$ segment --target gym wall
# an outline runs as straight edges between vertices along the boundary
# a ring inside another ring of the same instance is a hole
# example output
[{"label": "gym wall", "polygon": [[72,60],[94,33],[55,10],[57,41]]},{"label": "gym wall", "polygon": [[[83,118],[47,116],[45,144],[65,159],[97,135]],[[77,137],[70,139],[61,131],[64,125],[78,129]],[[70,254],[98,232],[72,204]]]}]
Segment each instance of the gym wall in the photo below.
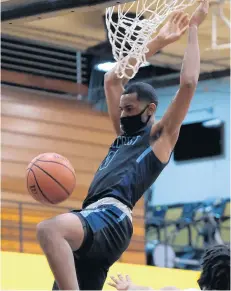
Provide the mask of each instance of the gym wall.
[{"label": "gym wall", "polygon": [[[183,124],[196,122],[216,118],[221,119],[224,123],[224,155],[211,158],[202,159],[180,162],[175,162],[172,156],[169,164],[157,180],[153,188],[153,204],[169,204],[202,201],[208,198],[215,197],[230,197],[230,111],[230,80],[227,76],[226,78],[215,79],[199,82],[197,89],[188,113]],[[161,117],[164,113],[167,107],[178,90],[178,86],[156,89],[160,100],[157,115]]]}]

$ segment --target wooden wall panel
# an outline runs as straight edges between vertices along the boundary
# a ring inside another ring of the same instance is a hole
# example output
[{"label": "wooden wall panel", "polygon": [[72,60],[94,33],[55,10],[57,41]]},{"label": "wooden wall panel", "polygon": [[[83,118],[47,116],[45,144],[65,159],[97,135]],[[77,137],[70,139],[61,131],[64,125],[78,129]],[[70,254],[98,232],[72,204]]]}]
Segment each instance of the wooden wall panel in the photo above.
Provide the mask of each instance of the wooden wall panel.
[{"label": "wooden wall panel", "polygon": [[2,69],[1,72],[1,80],[9,83],[13,80],[15,85],[16,84],[23,85],[32,87],[49,89],[51,90],[65,92],[72,94],[80,94],[86,96],[88,91],[88,89],[86,85],[74,83],[74,82],[67,81],[44,77],[42,76],[38,76],[31,74],[16,72],[6,70]]},{"label": "wooden wall panel", "polygon": [[102,132],[98,132],[91,130],[76,127],[74,128],[69,126],[63,125],[53,124],[40,121],[36,121],[30,120],[28,123],[28,119],[24,119],[13,117],[3,116],[1,117],[2,125],[2,130],[17,133],[31,135],[46,137],[50,138],[55,139],[70,141],[76,141],[84,143],[100,145],[106,146],[110,145],[113,141],[113,135]]},{"label": "wooden wall panel", "polygon": [[[21,116],[25,118],[39,119],[43,121],[60,122],[61,124],[65,124],[77,126],[89,127],[90,129],[94,128],[108,131],[114,134],[112,123],[108,121],[108,116],[106,113],[95,111],[93,111],[88,103],[80,102],[80,101],[71,99],[71,100],[60,99],[51,95],[47,96],[47,93],[43,92],[33,91],[20,89],[12,87],[6,87],[2,86],[1,91],[1,101],[5,101],[5,106],[1,109],[10,116],[15,116],[16,111],[18,116]],[[19,108],[22,112],[17,112]],[[85,118],[83,121],[81,117]],[[24,105],[26,106],[24,109]]]},{"label": "wooden wall panel", "polygon": [[[70,209],[75,208],[80,209],[83,201],[87,194],[88,188],[97,169],[100,163],[107,153],[110,144],[114,141],[115,137],[110,120],[105,114],[101,114],[93,111],[87,106],[80,104],[76,105],[78,102],[48,98],[42,94],[8,88],[2,87],[2,135],[2,199],[7,199],[25,203],[30,202],[27,213],[28,219],[35,221],[42,219],[36,216],[32,219],[31,213],[38,213],[29,209],[31,207],[41,208],[40,204],[33,200],[27,192],[25,180],[25,174],[28,163],[36,156],[41,153],[48,152],[56,152],[68,158],[74,167],[76,172],[77,180],[77,185],[73,193],[69,199],[58,206]],[[142,198],[137,204],[133,211],[133,217],[134,233],[131,244],[126,253],[122,256],[121,260],[125,262],[129,262],[129,254],[138,253],[131,262],[138,263],[144,263],[144,201]],[[8,205],[6,215],[12,214]],[[55,208],[51,208],[51,213],[55,215]],[[3,245],[8,244],[7,239]],[[37,249],[36,244],[32,249]]]},{"label": "wooden wall panel", "polygon": [[[29,195],[26,188],[26,182],[24,177],[17,177],[7,176],[2,174],[1,181],[2,192],[3,191],[17,193],[27,196]],[[69,201],[71,201],[73,200],[74,202],[79,201],[81,204],[82,206],[82,202],[85,198],[87,194],[88,188],[88,186],[83,186],[85,185],[78,184],[77,186],[70,197],[69,196]],[[72,202],[71,202],[72,204],[74,203]],[[140,209],[137,210],[140,211]]]},{"label": "wooden wall panel", "polygon": [[17,133],[2,130],[2,144],[8,146],[12,146],[29,149],[38,150],[42,153],[45,152],[56,152],[60,154],[67,155],[71,155],[78,157],[84,157],[90,159],[95,159],[101,161],[106,155],[108,151],[107,146],[103,147],[91,144],[83,144],[81,143],[62,140],[55,140],[48,137],[47,138],[39,136],[34,136]]},{"label": "wooden wall panel", "polygon": [[128,251],[126,252],[125,252],[122,256],[120,260],[120,262],[134,264],[139,264],[143,265],[146,264],[146,260],[144,252],[136,252],[132,251]]},{"label": "wooden wall panel", "polygon": [[[16,163],[12,162],[7,162],[3,161],[1,164],[2,170],[2,175],[5,176],[15,178],[13,177],[24,179],[25,177],[25,172],[27,168],[27,164]],[[83,173],[85,172],[77,171],[76,174],[78,182],[77,183],[77,187],[80,182],[82,186],[83,185],[87,187],[89,186],[93,178],[93,174]]]},{"label": "wooden wall panel", "polygon": [[[18,203],[19,202],[23,202],[23,208],[33,210],[37,209],[41,212],[43,211],[52,213],[54,216],[55,212],[61,212],[59,211],[66,212],[68,208],[69,209],[73,209],[73,208],[77,209],[81,209],[82,205],[82,201],[72,200],[69,199],[55,206],[53,205],[44,207],[44,206],[33,199],[30,195],[25,195],[24,193],[4,191],[0,194],[2,195],[2,200],[4,200],[2,203],[2,207],[6,206],[9,211],[10,207],[12,209],[18,209]],[[14,201],[17,202],[17,203],[13,203],[10,201]]]},{"label": "wooden wall panel", "polygon": [[96,129],[100,131],[110,133],[112,140],[115,136],[112,128],[111,123],[108,122],[108,117],[102,116],[95,114],[87,115],[80,111],[78,112],[74,109],[64,110],[60,108],[48,107],[37,106],[31,102],[33,104],[28,104],[28,100],[25,104],[20,103],[20,105],[17,101],[11,100],[3,100],[4,104],[1,112],[2,116],[6,116],[19,117],[25,119],[39,120],[48,123],[65,125],[77,127],[87,128],[91,130]]},{"label": "wooden wall panel", "polygon": [[[19,163],[26,164],[30,161],[36,156],[40,154],[41,154],[41,150],[37,149],[34,150],[32,149],[21,148],[13,146],[9,146],[3,145],[1,151],[1,153],[2,161],[13,162]],[[65,157],[70,160],[75,170],[94,174],[98,168],[99,165],[101,160],[99,159],[88,159],[84,157],[77,157],[69,155],[70,154],[65,154]]]}]

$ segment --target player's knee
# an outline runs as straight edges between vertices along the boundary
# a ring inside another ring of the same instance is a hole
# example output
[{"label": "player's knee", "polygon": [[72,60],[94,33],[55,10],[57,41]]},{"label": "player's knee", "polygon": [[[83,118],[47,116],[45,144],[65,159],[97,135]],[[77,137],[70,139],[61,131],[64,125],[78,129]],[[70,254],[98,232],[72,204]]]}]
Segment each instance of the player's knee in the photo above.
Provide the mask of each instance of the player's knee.
[{"label": "player's knee", "polygon": [[75,215],[70,213],[65,213],[67,214],[62,214],[50,219],[40,222],[37,226],[36,232],[37,234],[37,240],[39,241],[40,245],[44,251],[49,252],[49,248],[51,249],[54,244],[60,243],[60,240],[65,240],[70,246],[72,250],[78,250],[81,245],[84,239],[84,232],[82,224],[79,218]]},{"label": "player's knee", "polygon": [[46,220],[39,223],[36,228],[37,239],[39,242],[42,248],[44,248],[48,246],[49,245],[49,241],[53,239],[55,235],[56,230],[55,230],[54,226],[50,220]]}]

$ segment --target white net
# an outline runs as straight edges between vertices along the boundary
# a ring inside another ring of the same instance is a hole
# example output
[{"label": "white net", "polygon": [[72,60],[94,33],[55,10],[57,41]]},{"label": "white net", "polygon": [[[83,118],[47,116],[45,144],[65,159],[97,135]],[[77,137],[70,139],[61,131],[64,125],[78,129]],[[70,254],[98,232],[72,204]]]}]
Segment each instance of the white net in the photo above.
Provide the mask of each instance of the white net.
[{"label": "white net", "polygon": [[151,41],[153,33],[155,33],[158,27],[169,15],[171,13],[176,10],[183,9],[193,4],[195,0],[137,0],[130,3],[121,4],[117,6],[110,7],[106,9],[106,22],[109,40],[112,46],[112,50],[114,58],[117,61],[116,72],[119,78],[125,77],[129,79],[134,77],[142,63],[146,62],[145,54],[148,52],[147,44]]}]

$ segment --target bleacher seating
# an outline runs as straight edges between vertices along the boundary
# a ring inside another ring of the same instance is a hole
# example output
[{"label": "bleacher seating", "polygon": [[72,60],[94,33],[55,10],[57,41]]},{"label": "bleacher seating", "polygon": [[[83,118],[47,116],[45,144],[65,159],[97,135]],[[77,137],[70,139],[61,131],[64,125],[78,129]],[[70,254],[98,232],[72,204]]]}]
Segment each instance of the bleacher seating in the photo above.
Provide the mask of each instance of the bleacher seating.
[{"label": "bleacher seating", "polygon": [[[41,254],[42,252],[39,245],[36,240],[36,225],[41,221],[65,212],[70,208],[60,208],[58,207],[54,208],[44,207],[35,202],[31,203],[22,202],[21,203],[10,202],[3,199],[2,202],[1,226],[2,240],[2,251],[13,251],[33,253],[37,253]],[[125,262],[130,262],[142,264],[145,264],[144,255],[144,228],[142,219],[136,218],[134,220],[134,234],[130,245],[126,253],[121,257],[120,261]]]}]

